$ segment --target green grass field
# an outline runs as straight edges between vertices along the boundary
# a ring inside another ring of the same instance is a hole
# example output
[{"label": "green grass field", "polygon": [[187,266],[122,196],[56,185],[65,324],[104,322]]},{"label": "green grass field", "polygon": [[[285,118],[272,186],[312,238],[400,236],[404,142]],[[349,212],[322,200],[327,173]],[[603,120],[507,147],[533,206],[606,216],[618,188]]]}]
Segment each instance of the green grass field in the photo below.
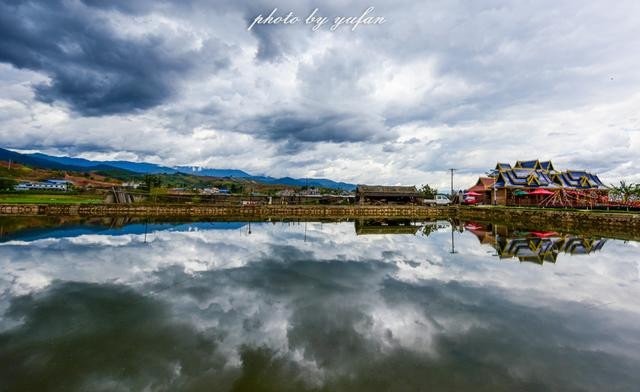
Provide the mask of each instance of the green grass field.
[{"label": "green grass field", "polygon": [[103,199],[95,195],[82,196],[78,195],[40,194],[20,194],[16,195],[0,195],[0,203],[21,203],[26,204],[30,203],[37,204],[62,204],[75,203],[92,204],[101,203]]}]

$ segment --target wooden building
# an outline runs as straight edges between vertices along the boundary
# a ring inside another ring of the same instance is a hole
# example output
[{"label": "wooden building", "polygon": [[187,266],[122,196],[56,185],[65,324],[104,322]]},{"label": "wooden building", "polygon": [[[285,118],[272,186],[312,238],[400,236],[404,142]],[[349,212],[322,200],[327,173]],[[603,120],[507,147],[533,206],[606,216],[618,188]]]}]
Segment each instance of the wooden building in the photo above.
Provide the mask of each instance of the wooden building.
[{"label": "wooden building", "polygon": [[528,206],[546,206],[585,207],[608,203],[608,189],[598,176],[585,170],[570,170],[562,171],[556,170],[551,161],[527,160],[529,161],[517,161],[513,166],[508,163],[498,163],[487,177],[481,177],[475,185],[467,191],[481,194],[478,198],[482,204]]},{"label": "wooden building", "polygon": [[358,185],[356,189],[356,202],[360,204],[411,204],[417,202],[420,194],[414,186],[382,186]]},{"label": "wooden building", "polygon": [[493,187],[496,181],[496,177],[480,177],[474,186],[468,189],[467,192],[475,192],[481,195],[475,197],[480,204],[491,204]]}]

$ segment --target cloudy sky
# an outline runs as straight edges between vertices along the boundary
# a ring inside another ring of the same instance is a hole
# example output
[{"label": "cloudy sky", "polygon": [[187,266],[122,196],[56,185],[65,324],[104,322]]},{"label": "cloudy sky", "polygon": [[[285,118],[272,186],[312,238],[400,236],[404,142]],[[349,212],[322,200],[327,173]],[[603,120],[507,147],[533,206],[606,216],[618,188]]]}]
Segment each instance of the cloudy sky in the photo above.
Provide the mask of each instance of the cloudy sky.
[{"label": "cloudy sky", "polygon": [[[26,1],[0,0],[0,147],[100,159],[116,159],[237,169],[274,176],[319,177],[361,183],[448,185],[447,167],[459,168],[458,180],[464,187],[497,162],[521,159],[552,159],[558,168],[591,169],[609,183],[622,178],[640,182],[640,60],[639,1],[471,1],[321,1],[188,1],[68,0]],[[328,26],[313,32],[309,25],[262,25],[246,30],[254,17],[278,7],[278,16],[290,12],[304,19],[316,6],[321,16],[356,16],[372,5],[385,24],[329,30]]]}]

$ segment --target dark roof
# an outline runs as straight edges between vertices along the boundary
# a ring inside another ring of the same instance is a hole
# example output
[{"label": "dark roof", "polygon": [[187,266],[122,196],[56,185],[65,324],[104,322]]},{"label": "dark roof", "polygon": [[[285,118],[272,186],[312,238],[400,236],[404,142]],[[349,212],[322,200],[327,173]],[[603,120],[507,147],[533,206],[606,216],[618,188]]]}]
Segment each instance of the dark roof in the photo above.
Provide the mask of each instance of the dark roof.
[{"label": "dark roof", "polygon": [[500,172],[496,180],[496,186],[501,187],[505,186],[510,187],[519,187],[536,188],[540,187],[547,188],[559,187],[551,178],[548,173],[540,170],[526,169],[512,169]]},{"label": "dark roof", "polygon": [[553,165],[551,161],[540,161],[539,164],[541,169],[548,171],[553,171],[554,169]]},{"label": "dark roof", "polygon": [[568,171],[555,173],[553,176],[554,181],[558,184],[564,187],[586,189],[605,189],[607,188],[597,175],[585,171],[567,170]]},{"label": "dark roof", "polygon": [[368,185],[358,185],[356,189],[356,193],[365,195],[366,196],[393,196],[400,197],[404,196],[409,197],[415,197],[419,195],[415,186],[390,186]]},{"label": "dark roof", "polygon": [[517,161],[514,167],[516,168],[535,169],[539,169],[540,167],[540,163],[537,159],[535,160]]},{"label": "dark roof", "polygon": [[558,188],[595,189],[605,189],[607,188],[597,175],[588,172],[583,170],[568,170],[564,172],[556,171],[551,161],[527,160],[520,160],[512,167],[508,164],[502,163],[498,163],[495,169],[491,172],[490,176],[495,176],[496,180],[495,185],[498,187],[517,187],[536,188],[540,187],[547,188]]}]

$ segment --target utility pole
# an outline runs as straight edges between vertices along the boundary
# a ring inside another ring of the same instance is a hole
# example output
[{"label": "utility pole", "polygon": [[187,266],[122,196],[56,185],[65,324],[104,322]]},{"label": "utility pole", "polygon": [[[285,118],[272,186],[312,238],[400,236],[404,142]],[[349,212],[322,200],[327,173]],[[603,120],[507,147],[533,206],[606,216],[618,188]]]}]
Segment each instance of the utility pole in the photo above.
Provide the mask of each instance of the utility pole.
[{"label": "utility pole", "polygon": [[459,253],[455,250],[454,231],[454,223],[455,222],[451,221],[451,249],[450,253],[452,254]]},{"label": "utility pole", "polygon": [[12,159],[9,160],[8,170],[10,171],[11,169],[12,163]]},{"label": "utility pole", "polygon": [[454,168],[449,168],[451,169],[447,169],[451,172],[451,195],[452,199],[454,195],[454,179],[453,181],[454,171],[458,170]]}]

